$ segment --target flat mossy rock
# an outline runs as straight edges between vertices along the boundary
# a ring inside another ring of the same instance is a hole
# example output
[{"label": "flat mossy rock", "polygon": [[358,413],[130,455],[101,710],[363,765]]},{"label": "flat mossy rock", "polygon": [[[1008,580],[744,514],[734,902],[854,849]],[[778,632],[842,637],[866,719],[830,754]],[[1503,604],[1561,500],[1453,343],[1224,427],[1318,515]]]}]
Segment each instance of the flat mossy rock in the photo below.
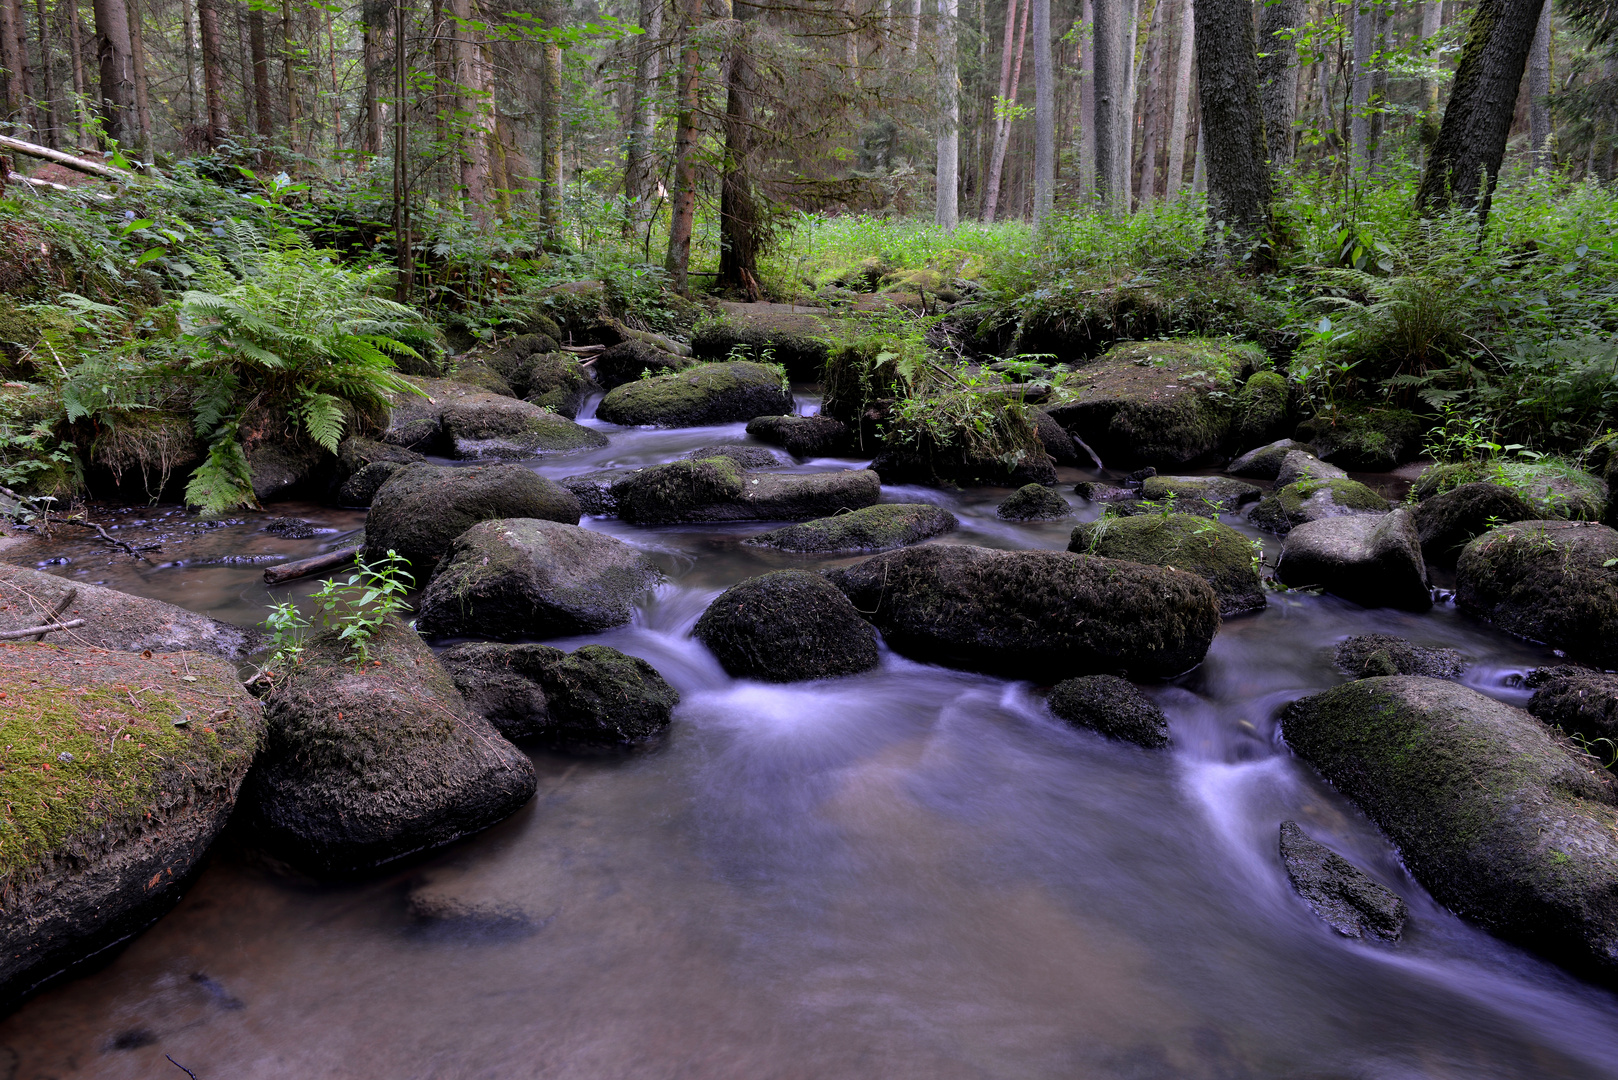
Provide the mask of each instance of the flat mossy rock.
[{"label": "flat mossy rock", "polygon": [[1167,719],[1159,707],[1131,683],[1117,676],[1104,674],[1067,679],[1054,686],[1046,700],[1048,708],[1054,715],[1073,726],[1093,729],[1108,737],[1129,741],[1150,749],[1165,748],[1171,743]]},{"label": "flat mossy rock", "polygon": [[31,643],[0,643],[0,685],[8,694],[0,709],[0,978],[0,1012],[9,1012],[40,984],[141,931],[176,904],[214,839],[232,813],[240,786],[259,748],[264,726],[258,703],[241,687],[233,663],[197,653],[138,654],[97,648]]},{"label": "flat mossy rock", "polygon": [[604,646],[585,646],[570,654],[544,645],[473,642],[456,646],[439,657],[470,706],[510,739],[528,738],[574,746],[616,746],[643,740],[666,728],[680,696],[647,662]]},{"label": "flat mossy rock", "polygon": [[854,451],[852,435],[848,426],[841,421],[828,416],[771,415],[752,418],[746,428],[747,434],[763,442],[779,446],[799,459],[850,454]]},{"label": "flat mossy rock", "polygon": [[1586,756],[1574,754],[1528,714],[1455,682],[1410,676],[1357,680],[1294,703],[1281,714],[1281,728],[1289,746],[1377,823],[1399,848],[1404,864],[1439,902],[1492,932],[1610,984],[1618,984],[1618,820],[1613,778]]},{"label": "flat mossy rock", "polygon": [[1296,822],[1286,820],[1280,827],[1279,852],[1290,883],[1315,914],[1340,934],[1352,938],[1372,938],[1391,944],[1399,940],[1409,910],[1402,899],[1349,862],[1303,832]]},{"label": "flat mossy rock", "polygon": [[0,632],[54,623],[59,612],[60,620],[84,619],[86,625],[49,636],[52,642],[121,651],[175,652],[189,650],[235,659],[243,658],[258,645],[258,634],[164,602],[135,596],[102,586],[67,579],[30,568],[0,563]]},{"label": "flat mossy rock", "polygon": [[1508,488],[1521,497],[1532,509],[1534,519],[1601,521],[1607,504],[1608,492],[1605,481],[1581,470],[1564,460],[1548,458],[1539,461],[1503,460],[1432,466],[1424,471],[1412,486],[1412,496],[1423,502],[1467,484],[1492,483]]},{"label": "flat mossy rock", "polygon": [[629,426],[649,425],[683,427],[741,422],[767,414],[792,413],[793,401],[790,391],[783,386],[779,367],[747,362],[721,362],[696,365],[683,371],[625,383],[609,391],[597,407],[596,416],[605,422]]},{"label": "flat mossy rock", "polygon": [[506,397],[514,397],[518,396],[509,381],[490,366],[477,359],[465,358],[455,365],[449,373],[449,378],[454,381],[469,386],[478,388],[488,393]]},{"label": "flat mossy rock", "polygon": [[834,335],[834,327],[827,321],[825,309],[807,309],[785,304],[720,302],[723,318],[706,321],[697,327],[692,338],[692,355],[703,360],[724,360],[738,348],[746,350],[756,359],[768,354],[771,361],[782,365],[793,380],[813,382],[819,380],[828,355],[827,338]]},{"label": "flat mossy rock", "polygon": [[1039,484],[1029,484],[1020,488],[998,505],[996,509],[997,516],[1007,520],[1021,521],[1054,519],[1068,516],[1073,513],[1073,508],[1059,492]]},{"label": "flat mossy rock", "polygon": [[801,553],[826,553],[856,551],[880,552],[914,544],[955,530],[960,522],[953,513],[931,504],[882,504],[788,526],[748,538],[745,544]]},{"label": "flat mossy rock", "polygon": [[1412,512],[1406,507],[1379,517],[1368,515],[1344,515],[1302,523],[1286,534],[1276,576],[1288,586],[1296,588],[1319,588],[1365,607],[1390,607],[1422,612],[1432,607],[1431,592]]},{"label": "flat mossy rock", "polygon": [[537,783],[532,763],[465,703],[447,672],[414,632],[390,619],[375,632],[368,645],[373,664],[356,665],[331,630],[316,636],[263,699],[268,728],[266,744],[242,794],[246,826],[271,853],[316,875],[345,876],[369,870],[410,854],[435,848],[493,825],[516,811],[532,797]]},{"label": "flat mossy rock", "polygon": [[1389,501],[1369,488],[1353,480],[1338,479],[1334,480],[1307,480],[1295,482],[1266,495],[1252,511],[1250,517],[1255,526],[1284,536],[1297,525],[1330,517],[1353,514],[1385,514],[1389,509]]},{"label": "flat mossy rock", "polygon": [[571,420],[575,418],[594,387],[589,374],[577,357],[559,350],[529,355],[518,370],[520,393],[525,400]]},{"label": "flat mossy rock", "polygon": [[828,571],[828,577],[880,631],[892,649],[923,662],[1049,683],[1070,676],[1121,672],[1145,679],[1176,675],[1200,663],[1219,625],[1218,602],[1210,586],[1192,574],[1117,560],[1046,551],[1000,551],[965,545],[925,545],[877,555],[851,567]]},{"label": "flat mossy rock", "polygon": [[429,636],[540,637],[599,632],[631,621],[636,600],[661,579],[661,573],[646,555],[612,536],[553,521],[525,517],[482,521],[454,538],[418,603],[417,627]]},{"label": "flat mossy rock", "polygon": [[1232,528],[1213,520],[1185,514],[1149,514],[1137,516],[1108,515],[1097,521],[1078,525],[1072,532],[1068,548],[1070,552],[1175,569],[1198,575],[1210,585],[1218,598],[1220,616],[1231,617],[1264,609],[1267,601],[1255,561],[1254,543]]},{"label": "flat mossy rock", "polygon": [[1231,396],[1242,376],[1266,362],[1261,350],[1229,339],[1183,339],[1121,343],[1068,379],[1058,400],[1046,409],[1064,428],[1095,451],[1109,467],[1144,463],[1160,467],[1178,467],[1215,455],[1224,443],[1231,427]]},{"label": "flat mossy rock", "polygon": [[1249,451],[1234,459],[1226,469],[1227,474],[1258,479],[1275,480],[1289,452],[1298,451],[1312,454],[1312,448],[1307,444],[1290,439],[1282,439]]},{"label": "flat mossy rock", "polygon": [[608,390],[652,376],[678,372],[697,365],[699,361],[676,355],[639,340],[631,339],[609,347],[596,356],[591,366],[596,382]]},{"label": "flat mossy rock", "polygon": [[1284,377],[1273,371],[1257,371],[1249,378],[1236,395],[1228,440],[1234,450],[1246,450],[1274,439],[1286,426],[1290,411],[1290,390]]},{"label": "flat mossy rock", "polygon": [[843,593],[817,574],[789,569],[749,579],[729,588],[711,603],[696,624],[692,635],[710,649],[730,676],[775,682],[787,682],[852,675],[876,667],[879,658],[874,633]]},{"label": "flat mossy rock", "polygon": [[731,458],[721,457],[669,463],[631,472],[614,482],[610,490],[621,519],[636,524],[761,520],[805,520],[875,504],[880,496],[880,481],[874,472],[864,470],[806,473],[744,472]]},{"label": "flat mossy rock", "polygon": [[375,494],[366,524],[365,560],[374,562],[392,549],[411,563],[420,586],[455,538],[480,521],[508,518],[538,518],[576,525],[580,517],[579,503],[570,491],[522,466],[501,464],[455,467],[415,464],[392,475]]},{"label": "flat mossy rock", "polygon": [[687,454],[686,459],[691,460],[718,457],[729,458],[745,471],[781,468],[786,463],[768,448],[743,444],[719,444],[700,448]]},{"label": "flat mossy rock", "polygon": [[1618,742],[1618,673],[1598,671],[1567,664],[1533,670],[1525,681],[1535,692],[1527,707],[1530,714],[1570,735],[1577,735],[1589,741],[1608,739]]},{"label": "flat mossy rock", "polygon": [[442,431],[454,456],[463,459],[520,459],[577,452],[606,446],[608,439],[598,431],[581,426],[564,416],[527,401],[490,394],[468,395],[446,402],[441,411]]},{"label": "flat mossy rock", "polygon": [[1368,634],[1347,638],[1335,647],[1333,656],[1336,667],[1355,678],[1401,675],[1416,675],[1433,678],[1455,679],[1464,672],[1466,665],[1463,655],[1454,648],[1422,646],[1393,635],[1383,634]]},{"label": "flat mossy rock", "polygon": [[1312,453],[1305,451],[1291,451],[1284,456],[1274,479],[1277,486],[1282,487],[1303,480],[1321,480],[1348,479],[1348,474],[1345,470],[1321,460]]},{"label": "flat mossy rock", "polygon": [[1618,563],[1618,531],[1595,523],[1535,520],[1504,526],[1475,539],[1464,548],[1457,565],[1456,603],[1463,609],[1510,632],[1563,649],[1575,659],[1603,667],[1618,667]]},{"label": "flat mossy rock", "polygon": [[1416,521],[1424,556],[1430,564],[1453,567],[1465,545],[1478,536],[1499,525],[1538,518],[1537,512],[1517,492],[1497,484],[1486,482],[1465,483],[1420,501],[1415,508]]},{"label": "flat mossy rock", "polygon": [[1143,500],[1173,505],[1181,501],[1198,500],[1215,507],[1222,512],[1234,513],[1248,503],[1258,500],[1265,493],[1258,486],[1226,477],[1180,476],[1151,476],[1142,481],[1140,495]]},{"label": "flat mossy rock", "polygon": [[1386,472],[1415,458],[1419,453],[1423,427],[1419,418],[1407,410],[1390,408],[1339,411],[1312,416],[1298,425],[1293,437],[1311,444],[1320,459],[1350,470]]}]

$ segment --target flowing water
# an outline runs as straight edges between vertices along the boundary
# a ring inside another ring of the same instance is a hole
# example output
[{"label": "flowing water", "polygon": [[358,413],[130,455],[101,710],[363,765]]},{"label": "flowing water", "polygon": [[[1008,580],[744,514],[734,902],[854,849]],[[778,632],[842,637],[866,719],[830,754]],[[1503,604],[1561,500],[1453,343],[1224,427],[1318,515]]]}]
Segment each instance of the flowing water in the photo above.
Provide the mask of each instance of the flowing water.
[{"label": "flowing water", "polygon": [[[730,583],[774,568],[829,566],[830,561],[741,546],[763,523],[640,529],[596,519],[585,522],[652,552],[669,576],[627,627],[591,639],[649,659],[684,696],[667,737],[633,755],[577,758],[534,751],[541,790],[525,810],[491,830],[367,884],[320,885],[273,868],[226,837],[181,905],[102,968],[42,994],[0,1025],[0,1078],[180,1076],[165,1055],[205,1080],[258,1077],[451,1078],[1121,1078],[1465,1078],[1618,1077],[1618,1000],[1466,925],[1424,894],[1374,827],[1279,744],[1274,716],[1288,700],[1340,682],[1329,649],[1346,635],[1386,631],[1466,653],[1469,685],[1520,704],[1519,675],[1553,655],[1468,620],[1446,604],[1423,616],[1363,609],[1327,596],[1274,595],[1266,612],[1227,622],[1198,670],[1149,690],[1171,718],[1175,749],[1153,753],[1068,728],[1045,713],[1033,686],[918,664],[884,651],[880,669],[852,679],[779,686],[730,679],[688,634],[707,603]],[[203,530],[174,508],[125,510],[114,535],[165,540],[143,563],[77,537],[8,558],[177,603],[246,625],[263,617],[263,561],[341,547],[364,515],[300,504]],[[1405,897],[1412,914],[1399,946],[1368,945],[1335,936],[1290,889],[1277,853],[1277,825],[1290,817]],[[1065,522],[1011,525],[993,516],[1004,492],[884,488],[887,500],[940,502],[963,520],[950,542],[1059,550],[1089,505]],[[673,431],[610,429],[610,447],[536,468],[549,476],[670,460],[702,445],[746,439],[741,425]],[[409,894],[424,882],[522,918],[437,924],[412,917]],[[264,526],[297,515],[324,531],[285,540]],[[828,459],[792,466],[806,471],[854,464]],[[307,596],[313,582],[274,591]]]}]

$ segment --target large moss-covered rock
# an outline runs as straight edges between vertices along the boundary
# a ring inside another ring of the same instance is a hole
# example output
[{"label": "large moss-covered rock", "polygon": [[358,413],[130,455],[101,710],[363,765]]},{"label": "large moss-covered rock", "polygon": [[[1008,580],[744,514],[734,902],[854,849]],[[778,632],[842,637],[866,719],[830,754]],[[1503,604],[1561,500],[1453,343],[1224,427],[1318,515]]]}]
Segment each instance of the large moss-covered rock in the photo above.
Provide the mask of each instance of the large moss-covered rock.
[{"label": "large moss-covered rock", "polygon": [[1290,392],[1285,377],[1273,371],[1258,371],[1251,376],[1236,395],[1228,443],[1235,451],[1244,451],[1272,440],[1284,430],[1289,416]]},{"label": "large moss-covered rock", "polygon": [[1612,778],[1591,759],[1574,754],[1527,714],[1454,682],[1409,676],[1357,680],[1294,703],[1281,714],[1282,730],[1289,745],[1375,821],[1399,848],[1405,865],[1440,902],[1498,935],[1612,983],[1618,982],[1618,821]]},{"label": "large moss-covered rock", "polygon": [[1160,468],[1182,466],[1215,455],[1224,443],[1231,426],[1231,396],[1241,376],[1264,362],[1263,354],[1254,347],[1225,339],[1184,339],[1121,343],[1067,381],[1059,399],[1046,409],[1064,428],[1091,447],[1109,467],[1146,463]]},{"label": "large moss-covered rock", "polygon": [[768,355],[772,363],[781,364],[793,380],[814,382],[819,380],[828,354],[827,338],[834,332],[823,309],[803,309],[791,305],[767,303],[722,303],[723,318],[706,321],[697,327],[692,338],[692,353],[699,359],[722,360],[731,356],[734,350],[743,349],[756,360]]},{"label": "large moss-covered rock", "polygon": [[242,689],[232,663],[199,653],[142,654],[32,642],[0,644],[0,842],[0,1013],[8,1012],[41,983],[144,929],[175,904],[235,806],[238,790],[260,744],[264,727],[257,702]]},{"label": "large moss-covered rock", "polygon": [[29,568],[0,563],[0,631],[10,631],[82,618],[86,625],[47,636],[52,643],[97,647],[111,650],[164,652],[190,650],[231,658],[243,658],[257,645],[258,634],[164,602],[136,596],[86,582],[70,580]]},{"label": "large moss-covered rock", "polygon": [[378,461],[362,468],[347,479],[338,490],[335,501],[339,507],[369,507],[380,489],[394,474],[407,466],[393,461]]},{"label": "large moss-covered rock", "polygon": [[1538,460],[1503,459],[1487,462],[1470,462],[1433,466],[1423,471],[1412,486],[1412,496],[1423,502],[1468,484],[1491,483],[1510,488],[1532,508],[1533,519],[1601,520],[1607,503],[1608,491],[1605,481],[1578,468],[1564,459],[1546,458]]},{"label": "large moss-covered rock", "polygon": [[518,369],[520,394],[525,400],[571,420],[575,418],[594,387],[588,372],[577,357],[563,350],[531,354]]},{"label": "large moss-covered rock", "polygon": [[559,340],[553,336],[542,331],[518,334],[495,347],[479,350],[480,361],[505,380],[517,396],[524,396],[528,391],[528,364],[533,357],[550,355],[560,349]]},{"label": "large moss-covered rock", "polygon": [[1440,494],[1430,496],[1415,506],[1415,517],[1425,559],[1432,565],[1453,567],[1465,545],[1476,537],[1497,526],[1537,518],[1534,509],[1516,492],[1497,484],[1485,482],[1474,482],[1460,485]]},{"label": "large moss-covered rock", "polygon": [[698,460],[717,457],[728,458],[744,471],[750,471],[779,468],[787,463],[768,448],[743,444],[718,444],[699,448],[685,455],[687,460]]},{"label": "large moss-covered rock", "polygon": [[1385,514],[1389,508],[1388,500],[1362,484],[1349,479],[1296,481],[1265,496],[1251,512],[1253,525],[1284,536],[1293,528],[1304,523],[1331,517],[1353,514]]},{"label": "large moss-covered rock", "polygon": [[697,365],[700,361],[676,355],[634,338],[609,347],[595,357],[591,367],[597,382],[607,390],[648,377],[678,372]]},{"label": "large moss-covered rock", "polygon": [[1343,858],[1310,837],[1294,821],[1285,821],[1280,828],[1279,851],[1290,882],[1314,913],[1340,934],[1353,938],[1369,937],[1393,944],[1399,940],[1408,911],[1403,900]]},{"label": "large moss-covered rock", "polygon": [[1319,588],[1365,607],[1392,607],[1423,612],[1433,605],[1412,512],[1406,507],[1379,517],[1368,515],[1343,515],[1302,523],[1286,535],[1276,577],[1293,588]]},{"label": "large moss-covered rock", "polygon": [[438,453],[447,450],[441,422],[443,408],[447,403],[489,393],[486,388],[450,380],[424,377],[411,377],[408,381],[416,388],[414,392],[400,392],[389,395],[389,412],[382,437],[385,443],[425,453]]},{"label": "large moss-covered rock", "polygon": [[349,436],[339,444],[337,452],[337,479],[340,484],[370,465],[381,462],[400,464],[418,463],[425,460],[423,455],[409,449],[361,436]]},{"label": "large moss-covered rock", "polygon": [[1342,409],[1317,415],[1300,423],[1295,432],[1295,438],[1312,444],[1316,453],[1321,459],[1346,469],[1361,471],[1389,471],[1415,458],[1419,454],[1422,431],[1421,421],[1410,411],[1393,408],[1375,408],[1360,410]]},{"label": "large moss-covered rock", "polygon": [[865,470],[807,473],[745,472],[728,456],[664,464],[630,472],[612,484],[611,495],[621,519],[638,524],[661,524],[702,521],[803,520],[875,504],[880,495],[880,482],[875,473]]},{"label": "large moss-covered rock", "polygon": [[548,668],[567,654],[561,649],[534,643],[510,644],[475,641],[457,645],[439,654],[438,658],[471,709],[486,719],[505,737],[513,740],[534,738],[544,731],[550,721],[547,697],[540,678]]},{"label": "large moss-covered rock", "polygon": [[630,426],[651,425],[682,427],[739,422],[768,414],[785,414],[793,411],[793,401],[777,367],[749,362],[703,363],[679,372],[625,383],[610,391],[597,407],[596,416],[606,422]]},{"label": "large moss-covered rock", "polygon": [[747,434],[763,442],[779,446],[798,458],[847,455],[854,452],[853,440],[848,426],[841,421],[828,416],[773,415],[757,417],[749,421],[746,429]]},{"label": "large moss-covered rock", "polygon": [[1219,624],[1217,598],[1204,580],[1185,572],[1090,556],[1042,551],[997,551],[968,545],[926,545],[878,555],[861,563],[829,572],[828,576],[881,631],[892,649],[917,659],[965,669],[1050,682],[1069,676],[1120,672],[1146,678],[1168,677],[1199,664]]},{"label": "large moss-covered rock", "polygon": [[454,365],[448,374],[453,381],[477,388],[491,394],[507,397],[517,396],[510,382],[501,374],[480,359],[467,356]]},{"label": "large moss-covered rock", "polygon": [[466,704],[448,674],[414,632],[390,619],[377,630],[368,645],[373,664],[356,665],[332,630],[317,635],[263,699],[268,726],[266,745],[242,794],[246,825],[272,853],[315,874],[340,876],[368,870],[409,854],[443,845],[496,823],[525,804],[537,788],[533,764]]},{"label": "large moss-covered rock", "polygon": [[366,524],[365,559],[375,561],[392,549],[411,563],[420,585],[456,537],[480,521],[508,518],[539,518],[575,525],[581,516],[577,500],[569,491],[523,467],[505,464],[453,467],[413,464],[390,477],[375,494]]},{"label": "large moss-covered rock", "polygon": [[[1590,742],[1609,738],[1618,744],[1618,673],[1600,671],[1568,665],[1558,665],[1533,671],[1525,681],[1535,692],[1527,707],[1531,714],[1571,735],[1577,735]],[[1605,756],[1610,760],[1613,755],[1610,749]]]},{"label": "large moss-covered rock", "polygon": [[870,465],[887,484],[970,485],[1022,486],[1026,484],[1055,484],[1055,468],[1038,437],[1033,412],[1013,396],[958,390],[910,401],[907,408],[888,417],[883,427],[883,448]]},{"label": "large moss-covered rock", "polygon": [[1333,656],[1336,667],[1355,678],[1362,678],[1392,675],[1417,675],[1435,678],[1458,678],[1466,667],[1464,656],[1454,648],[1422,646],[1393,635],[1383,634],[1367,634],[1347,638],[1335,647]]},{"label": "large moss-covered rock", "polygon": [[1033,409],[1032,414],[1037,438],[1047,454],[1056,465],[1091,465],[1090,454],[1081,450],[1078,444],[1056,419],[1043,409]]},{"label": "large moss-covered rock", "polygon": [[930,504],[882,504],[773,530],[745,540],[746,544],[794,552],[823,553],[850,551],[884,551],[913,544],[952,531],[958,527],[958,519],[948,511]]},{"label": "large moss-covered rock", "polygon": [[696,624],[693,635],[713,652],[731,676],[777,682],[846,676],[874,668],[879,659],[873,631],[842,593],[817,574],[789,569],[749,579],[729,588],[712,602]]},{"label": "large moss-covered rock", "polygon": [[1176,506],[1198,502],[1202,503],[1218,512],[1234,513],[1241,507],[1262,497],[1264,491],[1255,485],[1227,477],[1179,476],[1152,476],[1144,479],[1141,484],[1140,495],[1143,500]]},{"label": "large moss-covered rock", "polygon": [[1618,667],[1618,562],[1618,531],[1595,523],[1534,520],[1498,528],[1468,543],[1458,562],[1456,601],[1463,609],[1510,632],[1563,649],[1572,657],[1604,667]]},{"label": "large moss-covered rock", "polygon": [[454,539],[418,603],[417,627],[427,635],[505,638],[521,636],[539,637],[598,632],[631,621],[635,601],[662,576],[647,556],[618,539],[573,525],[538,519],[514,518],[478,522]]},{"label": "large moss-covered rock", "polygon": [[1194,515],[1157,513],[1137,516],[1105,516],[1097,521],[1079,525],[1073,530],[1067,550],[1072,552],[1176,569],[1197,575],[1209,583],[1218,597],[1220,615],[1230,617],[1264,609],[1267,602],[1256,564],[1254,543],[1227,525]]},{"label": "large moss-covered rock", "polygon": [[491,394],[465,395],[445,403],[441,411],[442,430],[455,457],[466,459],[516,459],[577,452],[607,445],[607,438],[598,431],[578,425],[568,418],[529,402]]},{"label": "large moss-covered rock", "polygon": [[1064,680],[1053,687],[1047,698],[1047,706],[1054,715],[1072,725],[1094,729],[1104,735],[1154,749],[1168,746],[1170,741],[1168,721],[1160,708],[1127,680],[1111,675],[1093,675]]},{"label": "large moss-covered rock", "polygon": [[1038,484],[1029,484],[1020,488],[996,507],[996,514],[1001,518],[1014,521],[1047,520],[1069,516],[1074,509],[1058,491]]},{"label": "large moss-covered rock", "polygon": [[1312,448],[1307,444],[1290,439],[1282,439],[1246,452],[1231,462],[1225,471],[1232,475],[1260,479],[1275,480],[1289,452],[1298,451],[1312,454]]}]

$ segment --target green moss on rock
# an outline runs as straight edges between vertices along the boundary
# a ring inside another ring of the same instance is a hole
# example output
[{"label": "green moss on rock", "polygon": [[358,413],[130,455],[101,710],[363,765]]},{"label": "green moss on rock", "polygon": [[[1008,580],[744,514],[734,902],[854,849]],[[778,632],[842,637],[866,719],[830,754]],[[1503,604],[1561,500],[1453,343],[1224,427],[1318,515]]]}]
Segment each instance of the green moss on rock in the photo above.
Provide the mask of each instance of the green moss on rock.
[{"label": "green moss on rock", "polygon": [[1540,520],[1521,522],[1492,530],[1467,544],[1458,561],[1456,603],[1464,609],[1509,631],[1566,650],[1570,656],[1601,667],[1618,667],[1618,531],[1595,523]]},{"label": "green moss on rock", "polygon": [[674,462],[648,468],[629,474],[612,484],[611,491],[619,515],[623,520],[638,524],[658,524],[688,520],[701,508],[717,503],[732,501],[740,497],[742,489],[742,469],[732,459],[722,457],[690,461]]},{"label": "green moss on rock", "polygon": [[1351,513],[1386,513],[1389,508],[1388,500],[1356,481],[1341,479],[1325,480],[1302,480],[1288,485],[1263,498],[1252,511],[1251,520],[1258,527],[1282,535],[1304,522]]},{"label": "green moss on rock", "polygon": [[1028,484],[1020,488],[996,507],[997,516],[1007,520],[1022,521],[1055,519],[1073,514],[1073,508],[1059,492],[1039,484]]},{"label": "green moss on rock", "polygon": [[1236,395],[1229,436],[1231,447],[1238,452],[1270,442],[1284,430],[1289,415],[1290,391],[1284,376],[1272,371],[1257,371],[1249,378]]},{"label": "green moss on rock", "polygon": [[606,422],[630,426],[652,425],[682,427],[746,421],[761,415],[790,413],[794,407],[790,392],[783,385],[781,370],[773,366],[746,362],[703,363],[679,372],[625,383],[611,390],[598,406],[596,415]]},{"label": "green moss on rock", "polygon": [[1412,496],[1421,502],[1452,491],[1466,484],[1489,483],[1508,489],[1528,504],[1536,519],[1551,519],[1597,521],[1602,519],[1609,496],[1606,482],[1582,470],[1566,459],[1547,457],[1537,461],[1506,459],[1431,466],[1418,477],[1411,490]]},{"label": "green moss on rock", "polygon": [[1071,552],[1176,569],[1197,575],[1209,583],[1218,597],[1221,617],[1230,617],[1263,609],[1267,602],[1255,562],[1255,544],[1227,525],[1195,515],[1154,513],[1135,516],[1106,516],[1096,521],[1075,527],[1067,549]]},{"label": "green moss on rock", "polygon": [[819,381],[828,353],[827,339],[835,334],[821,312],[781,310],[789,305],[763,304],[723,304],[724,317],[700,323],[692,336],[692,354],[700,360],[727,360],[740,348],[753,360],[765,359],[783,366],[791,378],[801,381]]},{"label": "green moss on rock", "polygon": [[1408,410],[1392,408],[1342,409],[1317,415],[1299,423],[1294,437],[1312,445],[1318,458],[1346,469],[1361,471],[1389,471],[1418,456],[1423,428],[1421,420]]},{"label": "green moss on rock", "polygon": [[732,586],[712,602],[695,626],[694,636],[710,648],[731,676],[785,682],[851,675],[877,666],[878,652],[872,630],[842,593],[817,574],[793,570],[762,575]]},{"label": "green moss on rock", "polygon": [[948,511],[930,504],[881,504],[785,527],[750,538],[743,543],[794,552],[821,553],[848,551],[884,551],[913,544],[952,531],[958,527],[958,519]]}]

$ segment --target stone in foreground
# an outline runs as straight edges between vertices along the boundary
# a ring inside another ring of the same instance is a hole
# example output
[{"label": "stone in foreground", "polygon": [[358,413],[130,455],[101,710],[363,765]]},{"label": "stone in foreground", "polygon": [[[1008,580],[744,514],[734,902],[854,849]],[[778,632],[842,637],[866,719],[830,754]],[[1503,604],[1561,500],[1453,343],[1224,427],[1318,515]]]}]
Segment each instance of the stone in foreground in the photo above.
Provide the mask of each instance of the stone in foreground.
[{"label": "stone in foreground", "polygon": [[1285,821],[1280,828],[1280,855],[1293,888],[1319,917],[1341,935],[1352,938],[1372,938],[1388,943],[1397,943],[1409,912],[1403,900],[1342,857],[1308,836],[1294,821]]},{"label": "stone in foreground", "polygon": [[1420,646],[1400,637],[1386,634],[1368,634],[1348,638],[1338,644],[1334,651],[1334,662],[1339,669],[1356,678],[1396,675],[1413,675],[1449,679],[1458,678],[1467,667],[1463,655],[1454,648]]},{"label": "stone in foreground", "polygon": [[458,468],[419,464],[411,465],[390,477],[375,494],[366,523],[366,561],[376,561],[392,549],[411,563],[420,587],[455,538],[480,521],[509,518],[538,518],[576,525],[581,515],[578,501],[570,491],[524,467],[502,463]]},{"label": "stone in foreground", "polygon": [[790,570],[767,574],[738,583],[715,599],[697,622],[693,635],[713,652],[724,669],[734,677],[786,682],[853,675],[877,666],[878,652],[872,630],[845,596],[821,576],[805,571]]},{"label": "stone in foreground", "polygon": [[1053,714],[1073,726],[1091,728],[1106,736],[1131,742],[1150,749],[1166,748],[1171,742],[1167,718],[1156,704],[1127,680],[1111,675],[1095,675],[1064,680],[1054,687],[1047,698],[1047,705]]},{"label": "stone in foreground", "polygon": [[1595,523],[1541,520],[1522,522],[1496,529],[1466,545],[1458,562],[1456,601],[1461,608],[1510,632],[1563,649],[1573,658],[1602,667],[1618,667],[1618,562],[1618,531]]},{"label": "stone in foreground", "polygon": [[164,602],[131,595],[110,588],[60,577],[29,568],[0,563],[0,631],[16,630],[82,618],[86,625],[46,636],[53,644],[70,644],[122,651],[173,651],[188,650],[241,659],[257,644],[258,634]]},{"label": "stone in foreground", "polygon": [[1316,587],[1366,607],[1390,607],[1423,612],[1433,605],[1412,511],[1403,507],[1379,518],[1366,515],[1339,516],[1303,523],[1287,533],[1276,575],[1286,585],[1296,588]]},{"label": "stone in foreground", "polygon": [[1074,510],[1063,496],[1053,489],[1037,484],[1028,484],[1020,488],[997,506],[996,514],[1003,519],[1017,521],[1048,520],[1069,516]]}]

